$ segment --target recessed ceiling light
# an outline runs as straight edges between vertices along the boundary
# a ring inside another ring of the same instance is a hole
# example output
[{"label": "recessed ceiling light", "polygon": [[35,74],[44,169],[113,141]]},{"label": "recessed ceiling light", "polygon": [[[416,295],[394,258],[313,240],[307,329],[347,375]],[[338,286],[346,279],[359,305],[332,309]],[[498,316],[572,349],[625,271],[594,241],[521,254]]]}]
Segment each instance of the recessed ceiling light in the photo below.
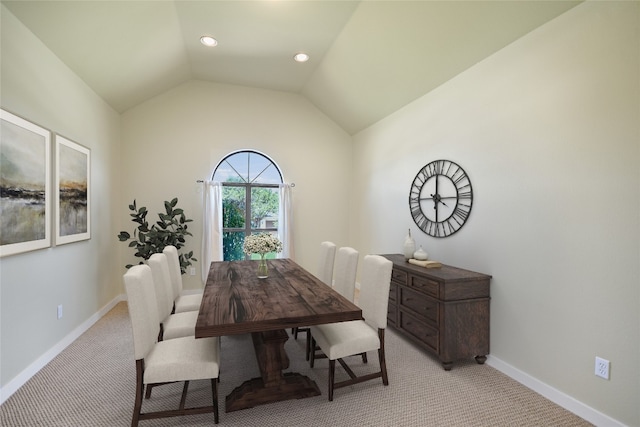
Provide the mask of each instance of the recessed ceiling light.
[{"label": "recessed ceiling light", "polygon": [[210,36],[202,36],[200,39],[200,41],[203,45],[208,46],[215,46],[218,44],[217,40]]},{"label": "recessed ceiling light", "polygon": [[294,60],[298,62],[305,62],[309,60],[309,55],[305,53],[296,53],[298,54],[294,55]]}]

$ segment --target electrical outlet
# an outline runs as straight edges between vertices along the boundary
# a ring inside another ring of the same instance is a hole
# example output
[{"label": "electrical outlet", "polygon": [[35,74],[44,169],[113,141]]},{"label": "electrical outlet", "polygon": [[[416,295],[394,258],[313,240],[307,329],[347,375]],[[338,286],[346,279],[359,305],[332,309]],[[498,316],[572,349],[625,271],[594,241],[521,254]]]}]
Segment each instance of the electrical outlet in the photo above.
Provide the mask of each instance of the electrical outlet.
[{"label": "electrical outlet", "polygon": [[609,360],[603,359],[599,357],[595,357],[595,375],[608,380],[609,378],[609,368],[610,364]]},{"label": "electrical outlet", "polygon": [[61,304],[57,306],[57,319],[61,319],[63,316],[63,308],[62,304]]},{"label": "electrical outlet", "polygon": [[195,276],[196,272],[196,271],[195,267],[190,267],[190,274],[191,276]]}]

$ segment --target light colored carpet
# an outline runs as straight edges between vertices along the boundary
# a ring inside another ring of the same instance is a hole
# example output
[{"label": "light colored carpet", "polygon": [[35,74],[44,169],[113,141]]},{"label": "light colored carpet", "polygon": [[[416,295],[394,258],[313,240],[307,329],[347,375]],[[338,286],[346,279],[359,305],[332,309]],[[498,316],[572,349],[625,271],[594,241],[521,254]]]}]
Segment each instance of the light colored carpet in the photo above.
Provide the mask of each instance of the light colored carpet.
[{"label": "light colored carpet", "polygon": [[[304,359],[305,336],[287,341],[286,348],[291,361],[290,371],[301,372],[317,382],[323,394],[312,398],[282,402],[229,413],[224,413],[224,397],[244,380],[259,376],[250,336],[222,337],[221,381],[219,385],[220,425],[250,427],[283,426],[465,426],[588,426],[592,425],[487,365],[477,365],[474,360],[456,363],[451,371],[445,372],[437,360],[388,329],[386,339],[390,385],[386,387],[378,380],[336,390],[333,403],[326,398],[327,359],[318,360],[313,370]],[[73,343],[0,406],[0,425],[7,426],[92,426],[130,426],[135,391],[134,364],[131,332],[126,303],[119,303],[116,307]],[[151,399],[144,402],[144,410],[178,407],[181,385],[173,384],[155,388]],[[142,421],[139,426],[213,426],[212,414]],[[210,382],[191,382],[187,405],[201,404],[210,400]],[[377,367],[377,358],[371,353],[368,368],[359,358],[350,358],[350,364],[357,372]],[[337,366],[337,381],[346,374]]]}]

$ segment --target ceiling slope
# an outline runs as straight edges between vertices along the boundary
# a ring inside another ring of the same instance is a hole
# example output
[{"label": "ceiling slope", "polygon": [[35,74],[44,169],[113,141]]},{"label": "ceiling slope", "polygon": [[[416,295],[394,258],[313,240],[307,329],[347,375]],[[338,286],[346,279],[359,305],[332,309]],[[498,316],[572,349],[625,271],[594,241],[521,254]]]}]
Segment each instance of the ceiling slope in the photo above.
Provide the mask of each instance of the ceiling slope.
[{"label": "ceiling slope", "polygon": [[[581,1],[428,1],[315,1],[311,0],[209,1],[134,1],[3,1],[3,4],[99,95],[118,112],[122,112],[191,79],[300,93],[351,134],[358,132],[426,93],[575,5]],[[216,48],[203,47],[198,41],[202,34],[211,35],[220,41]],[[295,63],[291,57],[300,50],[309,53],[312,60],[302,64]]]}]

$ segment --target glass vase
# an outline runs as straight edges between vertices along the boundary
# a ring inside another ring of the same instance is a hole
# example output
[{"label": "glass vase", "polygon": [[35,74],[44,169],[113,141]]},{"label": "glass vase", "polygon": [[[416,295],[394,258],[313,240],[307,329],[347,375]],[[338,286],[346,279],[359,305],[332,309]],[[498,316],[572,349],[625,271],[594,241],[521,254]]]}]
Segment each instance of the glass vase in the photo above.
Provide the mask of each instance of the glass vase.
[{"label": "glass vase", "polygon": [[261,279],[267,278],[268,276],[268,267],[266,259],[264,254],[261,254],[261,257],[259,261],[257,273],[257,277]]}]

